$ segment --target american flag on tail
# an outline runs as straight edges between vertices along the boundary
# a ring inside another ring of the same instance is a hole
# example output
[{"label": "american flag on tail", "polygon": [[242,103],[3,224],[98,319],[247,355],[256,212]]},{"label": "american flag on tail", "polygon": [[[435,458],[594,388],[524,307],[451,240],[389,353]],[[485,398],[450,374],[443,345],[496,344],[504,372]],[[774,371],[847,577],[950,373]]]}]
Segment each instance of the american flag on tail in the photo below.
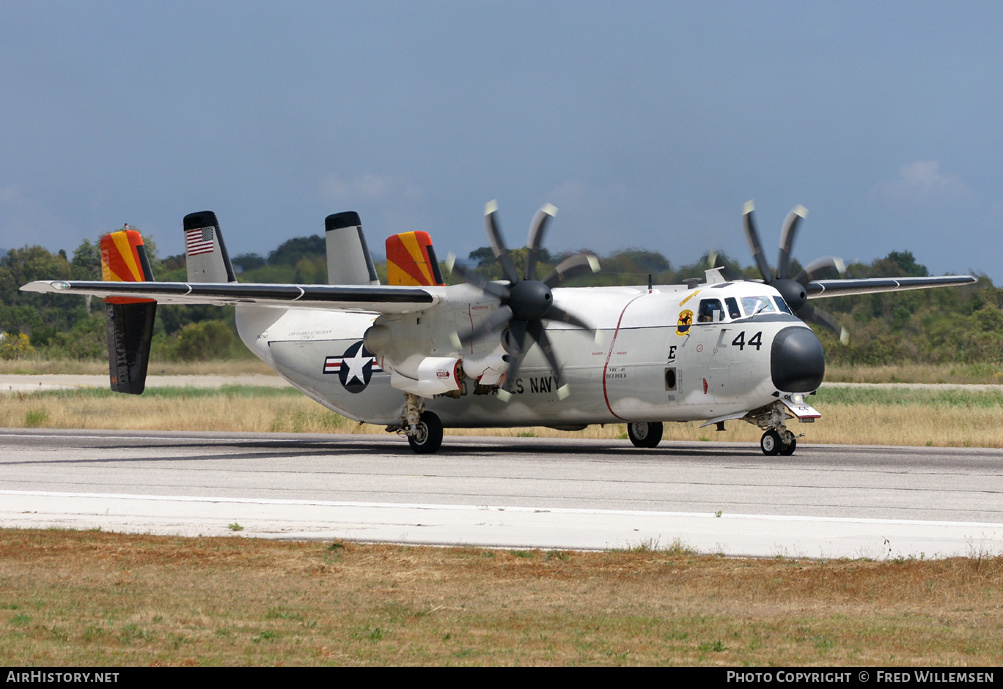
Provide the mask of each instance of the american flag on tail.
[{"label": "american flag on tail", "polygon": [[214,249],[214,228],[211,227],[189,229],[185,231],[185,237],[186,255],[191,256],[202,254],[211,253]]}]

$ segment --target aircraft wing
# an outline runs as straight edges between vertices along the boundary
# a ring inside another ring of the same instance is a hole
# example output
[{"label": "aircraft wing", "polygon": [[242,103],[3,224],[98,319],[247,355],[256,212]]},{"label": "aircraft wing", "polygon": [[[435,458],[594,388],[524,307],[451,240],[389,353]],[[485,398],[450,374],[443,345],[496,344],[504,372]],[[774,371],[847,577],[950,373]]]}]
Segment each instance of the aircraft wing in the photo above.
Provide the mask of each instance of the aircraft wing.
[{"label": "aircraft wing", "polygon": [[32,281],[21,287],[22,291],[49,293],[91,295],[102,298],[113,297],[153,299],[160,303],[179,304],[207,304],[225,306],[240,304],[255,304],[264,306],[291,307],[381,313],[405,313],[424,310],[441,302],[441,295],[426,288],[367,285],[314,285],[243,283],[122,282],[112,281]]},{"label": "aircraft wing", "polygon": [[905,290],[909,290],[972,284],[978,282],[974,276],[957,276],[907,277],[889,278],[845,279],[817,280],[809,282],[806,286],[807,295],[809,299]]}]

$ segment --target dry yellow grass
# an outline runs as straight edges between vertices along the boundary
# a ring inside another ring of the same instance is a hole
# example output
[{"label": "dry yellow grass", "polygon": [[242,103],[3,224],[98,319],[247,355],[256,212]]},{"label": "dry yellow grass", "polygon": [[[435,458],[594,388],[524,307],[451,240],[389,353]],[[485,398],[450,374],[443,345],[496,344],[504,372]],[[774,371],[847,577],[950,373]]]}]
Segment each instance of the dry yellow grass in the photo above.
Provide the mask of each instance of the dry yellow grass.
[{"label": "dry yellow grass", "polygon": [[[129,430],[171,430],[253,432],[384,433],[383,427],[357,424],[335,414],[294,391],[259,391],[251,396],[224,391],[177,395],[52,396],[18,393],[0,396],[0,426]],[[825,402],[825,390],[813,402],[824,415],[814,424],[791,424],[791,431],[806,434],[801,443],[981,447],[1003,448],[1003,392],[977,391],[952,404],[918,395],[902,404],[848,402],[844,401]],[[744,422],[732,421],[722,433],[712,427],[700,428],[698,423],[665,423],[665,441],[679,440],[757,443],[762,431]],[[626,438],[626,429],[622,424],[595,426],[573,434],[547,428],[447,429],[448,435],[480,435],[554,437]]]},{"label": "dry yellow grass", "polygon": [[0,663],[7,665],[481,665],[876,665],[997,666],[1003,658],[1003,557],[889,562],[728,559],[693,555],[677,548],[666,552],[643,550],[594,553],[421,548],[344,543],[262,541],[238,538],[195,539],[54,531],[0,531]]},{"label": "dry yellow grass", "polygon": [[[249,357],[235,360],[217,360],[202,362],[166,362],[156,361],[149,363],[149,375],[211,375],[234,376],[249,374],[264,374],[275,375],[273,371],[257,358]],[[21,359],[7,360],[0,359],[0,374],[31,375],[45,374],[82,375],[109,375],[108,360],[55,360],[36,357],[26,357]]]}]

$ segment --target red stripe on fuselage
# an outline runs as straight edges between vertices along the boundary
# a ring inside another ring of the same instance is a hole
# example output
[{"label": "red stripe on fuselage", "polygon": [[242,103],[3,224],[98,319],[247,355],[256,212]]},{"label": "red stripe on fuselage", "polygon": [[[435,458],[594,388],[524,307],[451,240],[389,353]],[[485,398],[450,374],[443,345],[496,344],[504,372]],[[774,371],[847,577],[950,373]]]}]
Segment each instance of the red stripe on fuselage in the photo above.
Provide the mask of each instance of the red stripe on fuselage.
[{"label": "red stripe on fuselage", "polygon": [[609,362],[613,353],[617,336],[625,313],[627,309],[634,301],[646,295],[642,294],[629,301],[621,312],[612,339],[603,369],[602,380],[604,399],[608,409],[615,417],[625,420],[613,411],[608,398],[606,382],[606,374]]}]

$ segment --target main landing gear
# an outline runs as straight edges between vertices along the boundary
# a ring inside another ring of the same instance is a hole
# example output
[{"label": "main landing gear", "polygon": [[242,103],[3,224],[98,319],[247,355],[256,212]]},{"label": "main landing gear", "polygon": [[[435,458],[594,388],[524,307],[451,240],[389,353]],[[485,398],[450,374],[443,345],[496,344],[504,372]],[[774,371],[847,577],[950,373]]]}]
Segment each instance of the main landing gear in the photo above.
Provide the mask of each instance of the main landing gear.
[{"label": "main landing gear", "polygon": [[422,398],[411,393],[405,393],[405,403],[402,415],[402,426],[387,427],[389,431],[395,429],[402,431],[407,436],[410,447],[417,454],[431,454],[437,452],[441,446],[443,438],[443,426],[441,421],[435,413],[424,410],[424,402]]},{"label": "main landing gear", "polygon": [[663,430],[663,424],[660,422],[635,422],[627,424],[627,431],[629,439],[635,447],[642,448],[652,448],[656,447],[662,438]]},{"label": "main landing gear", "polygon": [[782,434],[775,430],[769,430],[765,432],[761,438],[760,444],[763,454],[768,456],[783,455],[788,456],[793,454],[796,448],[796,437],[784,427],[783,432],[790,437],[785,443]]},{"label": "main landing gear", "polygon": [[411,448],[416,454],[429,454],[434,453],[440,448],[443,438],[443,429],[442,422],[436,414],[427,412],[422,412],[412,434],[408,433],[408,441]]}]

